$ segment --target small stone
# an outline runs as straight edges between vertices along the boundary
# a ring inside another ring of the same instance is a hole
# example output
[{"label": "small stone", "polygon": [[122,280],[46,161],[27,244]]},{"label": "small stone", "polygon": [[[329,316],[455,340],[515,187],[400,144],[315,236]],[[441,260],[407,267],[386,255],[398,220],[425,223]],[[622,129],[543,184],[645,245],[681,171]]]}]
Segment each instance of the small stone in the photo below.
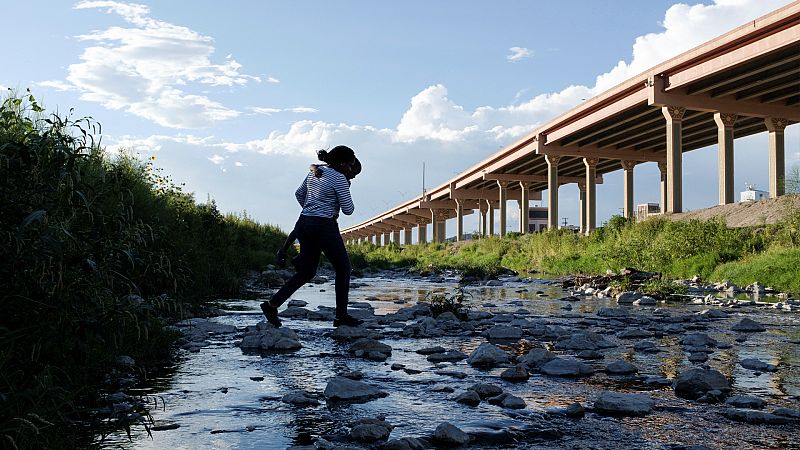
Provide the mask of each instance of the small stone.
[{"label": "small stone", "polygon": [[519,382],[528,380],[530,376],[528,372],[525,367],[521,365],[517,365],[517,366],[507,369],[502,372],[500,376],[503,380],[514,382]]},{"label": "small stone", "polygon": [[498,386],[493,384],[483,383],[476,383],[468,388],[468,390],[476,392],[481,398],[495,397],[503,393],[502,388]]},{"label": "small stone", "polygon": [[459,351],[447,351],[449,352],[431,354],[427,356],[427,360],[433,363],[448,362],[454,362],[463,360],[467,358],[467,355]]},{"label": "small stone", "polygon": [[489,339],[500,340],[519,340],[522,336],[522,330],[518,328],[510,326],[504,325],[497,325],[487,330],[486,335]]},{"label": "small stone", "polygon": [[446,352],[446,349],[440,346],[436,346],[434,347],[427,347],[417,350],[416,353],[423,355],[429,355],[437,353],[442,353]]},{"label": "small stone", "polygon": [[638,306],[655,306],[657,305],[657,301],[653,297],[647,296],[643,296],[633,302],[633,305]]},{"label": "small stone", "polygon": [[730,396],[725,402],[725,404],[737,408],[760,409],[766,406],[767,402],[760,398],[752,396],[744,395]]},{"label": "small stone", "polygon": [[565,413],[567,417],[576,418],[582,418],[585,414],[585,409],[582,404],[578,402],[575,402],[567,406]]},{"label": "small stone", "polygon": [[354,425],[349,434],[352,439],[359,442],[370,443],[388,439],[389,436],[393,428],[393,426],[381,419],[361,419]]},{"label": "small stone", "polygon": [[594,404],[594,408],[598,413],[605,414],[627,416],[642,416],[650,413],[654,405],[654,401],[646,394],[629,394],[605,391],[599,395]]},{"label": "small stone", "polygon": [[281,400],[282,402],[291,404],[297,406],[315,406],[319,404],[319,401],[306,392],[298,392],[296,393],[290,393],[283,396]]},{"label": "small stone", "polygon": [[500,405],[505,408],[512,409],[523,409],[527,406],[525,402],[522,398],[509,394],[507,394],[503,400]]},{"label": "small stone", "polygon": [[587,375],[591,375],[594,371],[591,366],[576,360],[568,359],[556,358],[542,365],[540,369],[542,373],[553,376],[566,377],[575,377]]},{"label": "small stone", "polygon": [[366,402],[377,398],[386,397],[388,394],[366,383],[342,377],[334,377],[328,383],[324,392],[325,397],[329,400],[333,401],[362,402]]},{"label": "small stone", "polygon": [[509,355],[498,347],[490,343],[483,343],[476,349],[472,353],[467,360],[467,363],[473,366],[477,366],[492,367],[509,362]]},{"label": "small stone", "polygon": [[741,366],[747,369],[760,372],[773,372],[777,370],[777,368],[775,365],[764,362],[754,358],[747,358],[749,359],[744,359],[739,362]]},{"label": "small stone", "polygon": [[405,366],[404,364],[397,363],[393,363],[390,367],[390,369],[396,371],[402,370],[406,367]]},{"label": "small stone", "polygon": [[419,439],[411,437],[404,437],[399,439],[394,440],[390,440],[384,444],[380,446],[380,450],[423,450],[426,448],[422,441]]},{"label": "small stone", "polygon": [[611,363],[606,366],[606,372],[613,375],[626,375],[638,373],[638,369],[634,365],[622,360],[618,360]]},{"label": "small stone", "polygon": [[721,410],[721,414],[729,419],[740,422],[755,424],[784,424],[790,420],[786,417],[760,411],[744,410],[730,408]]}]

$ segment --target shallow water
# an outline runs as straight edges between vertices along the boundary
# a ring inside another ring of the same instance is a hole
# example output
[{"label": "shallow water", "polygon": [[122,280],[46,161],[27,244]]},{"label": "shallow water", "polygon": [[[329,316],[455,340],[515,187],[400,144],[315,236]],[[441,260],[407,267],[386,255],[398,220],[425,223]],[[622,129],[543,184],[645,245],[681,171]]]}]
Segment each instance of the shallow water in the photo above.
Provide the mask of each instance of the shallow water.
[{"label": "shallow water", "polygon": [[[491,446],[514,448],[669,448],[670,444],[703,445],[713,448],[800,448],[800,438],[790,425],[753,425],[733,422],[718,414],[722,406],[701,404],[677,398],[670,387],[651,387],[631,378],[607,376],[602,372],[577,380],[534,375],[525,383],[507,383],[498,377],[503,369],[477,370],[462,362],[438,365],[468,374],[463,380],[433,373],[437,368],[414,350],[435,345],[468,353],[487,340],[481,335],[433,338],[405,338],[386,326],[382,341],[394,349],[387,362],[366,361],[347,355],[347,347],[326,336],[332,329],[330,322],[283,319],[284,325],[297,331],[304,348],[294,353],[245,353],[234,344],[242,334],[211,337],[211,344],[196,353],[185,353],[169,377],[151,381],[144,391],[163,399],[165,407],[151,412],[157,425],[176,423],[181,428],[154,432],[151,439],[143,429],[135,429],[131,442],[123,432],[106,438],[103,448],[171,449],[198,448],[232,449],[239,448],[281,449],[294,445],[309,445],[322,436],[345,435],[352,420],[382,415],[395,426],[390,438],[428,436],[439,423],[446,420],[469,432],[496,436],[499,429],[520,430],[521,440]],[[765,398],[768,412],[778,406],[800,407],[800,316],[767,308],[732,309],[729,319],[707,322],[709,328],[698,330],[734,346],[714,352],[706,363],[732,379],[733,395],[746,394]],[[545,281],[506,283],[501,287],[466,287],[473,308],[497,312],[515,312],[528,319],[546,320],[550,324],[574,328],[584,317],[598,320],[581,328],[600,332],[619,346],[605,351],[605,360],[587,362],[599,370],[612,360],[623,359],[638,367],[640,375],[660,375],[672,379],[683,369],[691,366],[675,335],[654,340],[667,351],[655,354],[634,352],[631,347],[641,339],[617,339],[613,321],[592,315],[602,306],[616,306],[611,299],[588,298],[572,304],[573,311],[562,310],[564,290]],[[412,305],[430,292],[456,289],[456,283],[374,278],[357,280],[364,285],[351,290],[351,301],[368,301],[379,315]],[[280,402],[283,395],[301,390],[321,393],[331,377],[355,370],[364,372],[364,380],[391,394],[387,397],[362,404],[334,405],[300,408]],[[589,413],[581,420],[547,413],[577,401],[589,407],[595,395],[602,390],[649,393],[656,401],[656,410],[645,418],[611,418]],[[526,410],[509,410],[483,402],[476,408],[453,402],[454,396],[476,382],[491,382],[526,400]],[[232,300],[226,303],[230,314],[213,319],[242,329],[263,319],[258,306],[260,300]],[[308,301],[307,309],[334,305],[332,283],[302,287],[292,298]],[[765,333],[747,333],[745,342],[737,342],[729,326],[748,316],[768,326]],[[756,358],[779,366],[778,372],[756,375],[736,363],[743,358]],[[532,339],[506,344],[503,348],[522,355],[531,346],[549,346],[550,342]],[[699,305],[671,304],[664,307],[674,315],[694,313],[708,307]],[[412,375],[389,368],[395,362],[423,372]],[[433,385],[454,387],[455,393],[432,392]],[[631,312],[648,315],[653,309],[631,307]],[[559,430],[561,438],[549,430]]]}]

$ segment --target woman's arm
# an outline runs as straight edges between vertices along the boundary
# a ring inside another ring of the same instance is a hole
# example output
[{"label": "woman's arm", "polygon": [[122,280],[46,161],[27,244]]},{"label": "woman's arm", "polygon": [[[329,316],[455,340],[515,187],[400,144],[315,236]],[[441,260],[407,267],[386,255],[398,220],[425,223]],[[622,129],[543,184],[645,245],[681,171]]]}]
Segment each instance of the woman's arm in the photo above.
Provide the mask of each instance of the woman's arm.
[{"label": "woman's arm", "polygon": [[350,192],[348,181],[344,175],[340,174],[335,178],[334,187],[339,204],[342,211],[345,215],[351,215],[354,211],[354,206]]},{"label": "woman's arm", "polygon": [[299,188],[296,190],[295,195],[297,200],[301,207],[305,207],[305,203],[307,198],[307,185],[306,187],[307,176],[303,181]]}]

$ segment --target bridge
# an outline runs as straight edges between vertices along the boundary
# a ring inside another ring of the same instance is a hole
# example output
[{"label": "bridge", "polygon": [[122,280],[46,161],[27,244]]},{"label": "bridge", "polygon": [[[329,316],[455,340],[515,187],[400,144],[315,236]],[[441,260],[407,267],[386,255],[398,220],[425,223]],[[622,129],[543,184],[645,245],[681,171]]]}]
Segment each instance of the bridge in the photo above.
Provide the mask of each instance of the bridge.
[{"label": "bridge", "polygon": [[[581,104],[538,128],[422,196],[411,199],[341,232],[346,242],[402,243],[412,244],[412,229],[417,228],[417,243],[427,243],[429,223],[432,242],[444,242],[446,221],[455,218],[457,241],[464,237],[463,216],[476,212],[480,214],[480,234],[485,235],[506,234],[507,200],[517,200],[520,208],[519,233],[527,233],[529,200],[542,200],[542,191],[548,190],[548,228],[558,228],[559,186],[576,182],[580,192],[580,232],[588,234],[596,227],[596,185],[603,182],[603,174],[623,170],[623,215],[630,218],[634,215],[633,194],[635,166],[655,162],[660,170],[661,210],[666,214],[682,212],[682,153],[718,144],[719,204],[734,203],[734,139],[758,133],[768,133],[769,181],[770,197],[784,195],[785,159],[784,128],[800,121],[800,1],[796,1],[658,65]],[[494,231],[495,209],[499,215],[499,230]]]}]

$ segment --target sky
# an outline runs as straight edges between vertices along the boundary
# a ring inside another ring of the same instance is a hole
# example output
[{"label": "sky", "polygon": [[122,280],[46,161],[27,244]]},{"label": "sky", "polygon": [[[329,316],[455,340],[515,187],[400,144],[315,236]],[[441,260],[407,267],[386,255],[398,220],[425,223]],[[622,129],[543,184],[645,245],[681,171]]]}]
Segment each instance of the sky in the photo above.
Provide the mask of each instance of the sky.
[{"label": "sky", "polygon": [[[319,149],[346,144],[355,150],[364,168],[351,187],[356,213],[339,218],[340,228],[354,225],[422,193],[422,163],[427,188],[436,187],[568,109],[669,58],[789,3],[785,0],[722,0],[682,3],[661,0],[493,1],[270,1],[171,0],[167,2],[66,1],[32,2],[0,0],[5,19],[0,38],[5,44],[0,89],[30,90],[48,110],[92,117],[102,125],[102,141],[109,152],[130,151],[144,159],[155,155],[155,164],[203,202],[212,197],[222,212],[242,212],[259,221],[291,229],[301,209],[293,196]],[[684,211],[717,204],[716,146],[684,154]],[[768,185],[767,135],[763,133],[735,141],[735,190],[749,183],[765,189]],[[622,171],[607,174],[598,189],[598,225],[622,210]],[[634,203],[659,202],[659,174],[655,162],[636,166]],[[559,189],[559,215],[577,225],[579,204],[577,185],[565,185]],[[800,165],[800,124],[786,128],[786,168]],[[508,230],[515,230],[518,211],[514,201],[509,202]],[[477,230],[477,214],[465,218],[465,231]]]}]

